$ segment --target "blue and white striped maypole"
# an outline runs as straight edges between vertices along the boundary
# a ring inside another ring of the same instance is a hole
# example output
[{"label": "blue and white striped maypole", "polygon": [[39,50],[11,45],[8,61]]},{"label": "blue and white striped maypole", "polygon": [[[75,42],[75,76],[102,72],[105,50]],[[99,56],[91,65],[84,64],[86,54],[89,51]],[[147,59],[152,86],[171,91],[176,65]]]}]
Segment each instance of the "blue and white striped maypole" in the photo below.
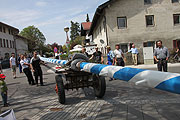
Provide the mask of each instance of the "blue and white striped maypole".
[{"label": "blue and white striped maypole", "polygon": [[108,65],[97,64],[93,63],[88,63],[84,62],[80,64],[80,68],[83,72],[84,71],[100,75],[101,76],[106,76],[117,79],[122,80],[129,82],[135,83],[137,85],[146,86],[163,90],[171,92],[180,94],[180,74],[174,73],[164,72],[156,71],[141,69],[124,67]]},{"label": "blue and white striped maypole", "polygon": [[[97,74],[101,76],[104,76],[109,77],[134,83],[136,85],[146,86],[159,89],[162,90],[180,94],[180,74],[167,72],[163,72],[150,70],[141,69],[124,67],[117,66],[107,65],[93,63],[81,62],[79,66],[81,71],[89,72],[92,73]],[[59,60],[46,58],[40,57],[41,60],[47,62],[48,62],[55,64],[64,65],[68,62],[65,60]]]},{"label": "blue and white striped maypole", "polygon": [[63,65],[64,65],[68,62],[65,60],[60,60],[48,58],[40,57],[40,58],[42,61],[54,64]]}]

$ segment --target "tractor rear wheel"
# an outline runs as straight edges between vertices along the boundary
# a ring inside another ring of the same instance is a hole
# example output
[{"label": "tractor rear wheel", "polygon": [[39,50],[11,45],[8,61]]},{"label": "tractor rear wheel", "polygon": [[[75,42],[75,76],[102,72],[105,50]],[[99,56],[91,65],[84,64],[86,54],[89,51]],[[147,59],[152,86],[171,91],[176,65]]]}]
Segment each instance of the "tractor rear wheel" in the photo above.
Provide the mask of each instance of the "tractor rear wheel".
[{"label": "tractor rear wheel", "polygon": [[64,104],[65,104],[65,91],[62,77],[61,75],[58,75],[54,78],[56,79],[57,91],[59,103]]},{"label": "tractor rear wheel", "polygon": [[106,84],[105,77],[96,75],[93,75],[93,81],[95,81],[94,84],[94,88],[95,96],[99,98],[102,98],[105,94],[106,88]]}]

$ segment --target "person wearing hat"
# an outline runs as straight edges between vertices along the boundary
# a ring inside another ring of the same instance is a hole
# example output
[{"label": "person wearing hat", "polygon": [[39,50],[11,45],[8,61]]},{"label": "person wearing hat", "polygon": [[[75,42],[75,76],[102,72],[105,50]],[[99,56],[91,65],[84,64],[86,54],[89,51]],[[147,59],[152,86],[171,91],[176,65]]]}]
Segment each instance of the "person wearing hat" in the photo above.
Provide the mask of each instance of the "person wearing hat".
[{"label": "person wearing hat", "polygon": [[96,52],[94,52],[90,59],[89,60],[95,59],[94,60],[95,63],[103,64],[103,56],[101,52],[99,50],[98,52],[98,47],[95,48]]},{"label": "person wearing hat", "polygon": [[124,67],[125,65],[123,57],[124,59],[124,55],[121,49],[120,48],[119,44],[116,44],[115,46],[116,50],[115,48],[114,52],[116,63],[117,66],[121,66]]},{"label": "person wearing hat", "polygon": [[115,56],[113,52],[114,51],[112,51],[110,46],[105,47],[107,48],[107,54],[108,52],[107,56],[107,60],[106,64],[110,65],[114,65],[115,61]]},{"label": "person wearing hat", "polygon": [[0,87],[2,99],[4,107],[8,107],[9,105],[7,102],[7,90],[8,90],[5,80],[6,76],[4,74],[0,74]]}]

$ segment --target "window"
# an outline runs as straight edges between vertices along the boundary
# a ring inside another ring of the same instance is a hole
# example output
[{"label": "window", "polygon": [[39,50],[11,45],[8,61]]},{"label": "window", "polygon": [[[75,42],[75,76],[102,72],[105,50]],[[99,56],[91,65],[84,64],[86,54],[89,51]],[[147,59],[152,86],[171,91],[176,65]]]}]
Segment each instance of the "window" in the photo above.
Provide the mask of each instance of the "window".
[{"label": "window", "polygon": [[146,5],[147,4],[152,4],[152,0],[144,0],[144,4]]},{"label": "window", "polygon": [[173,40],[173,48],[175,49],[179,48],[180,50],[180,40],[179,39],[177,40]]},{"label": "window", "polygon": [[127,18],[125,17],[118,17],[117,19],[118,29],[122,29],[127,28]]},{"label": "window", "polygon": [[2,26],[0,26],[0,32],[2,32]]},{"label": "window", "polygon": [[146,18],[146,25],[147,27],[154,26],[154,15],[149,15],[145,16]]},{"label": "window", "polygon": [[147,41],[149,42],[144,42],[143,45],[145,47],[155,47],[155,41]]},{"label": "window", "polygon": [[10,48],[12,48],[12,43],[10,39]]},{"label": "window", "polygon": [[9,43],[7,39],[6,42],[6,47],[9,48]]},{"label": "window", "polygon": [[3,28],[3,32],[6,33],[6,30],[4,26]]},{"label": "window", "polygon": [[0,47],[3,47],[2,43],[2,39],[0,37]]},{"label": "window", "polygon": [[179,0],[172,0],[172,4],[173,3],[179,2]]},{"label": "window", "polygon": [[11,29],[8,29],[9,34],[11,34]]},{"label": "window", "polygon": [[3,39],[3,42],[5,48],[6,46],[5,39]]},{"label": "window", "polygon": [[120,48],[124,54],[125,53],[128,52],[128,44],[126,43],[122,44],[120,44]]},{"label": "window", "polygon": [[180,14],[174,14],[173,17],[174,21],[174,25],[180,24]]}]

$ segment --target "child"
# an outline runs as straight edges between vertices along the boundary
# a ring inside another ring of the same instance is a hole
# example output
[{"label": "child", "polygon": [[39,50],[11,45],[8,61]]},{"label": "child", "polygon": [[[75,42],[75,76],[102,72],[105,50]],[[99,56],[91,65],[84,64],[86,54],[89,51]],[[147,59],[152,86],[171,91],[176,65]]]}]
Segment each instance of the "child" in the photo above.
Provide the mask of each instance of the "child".
[{"label": "child", "polygon": [[5,81],[4,81],[6,76],[4,74],[0,74],[0,86],[1,94],[4,106],[4,107],[8,107],[9,105],[7,102],[7,91],[8,89]]}]

